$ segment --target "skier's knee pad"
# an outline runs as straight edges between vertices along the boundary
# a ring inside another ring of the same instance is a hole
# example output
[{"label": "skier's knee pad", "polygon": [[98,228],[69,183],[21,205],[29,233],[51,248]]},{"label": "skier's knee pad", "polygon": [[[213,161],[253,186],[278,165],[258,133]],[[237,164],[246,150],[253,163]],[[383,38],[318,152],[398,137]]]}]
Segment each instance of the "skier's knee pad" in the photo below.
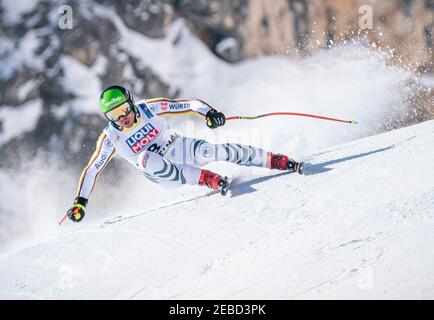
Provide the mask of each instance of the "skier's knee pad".
[{"label": "skier's knee pad", "polygon": [[211,162],[218,161],[219,159],[219,155],[218,145],[214,144],[212,144],[204,140],[199,140],[195,143],[194,148],[194,164],[202,166]]},{"label": "skier's knee pad", "polygon": [[156,153],[148,151],[144,151],[146,152],[141,153],[138,158],[138,165],[140,169],[141,170],[146,173],[151,175],[155,172],[161,169],[164,165],[164,161],[161,156]]}]

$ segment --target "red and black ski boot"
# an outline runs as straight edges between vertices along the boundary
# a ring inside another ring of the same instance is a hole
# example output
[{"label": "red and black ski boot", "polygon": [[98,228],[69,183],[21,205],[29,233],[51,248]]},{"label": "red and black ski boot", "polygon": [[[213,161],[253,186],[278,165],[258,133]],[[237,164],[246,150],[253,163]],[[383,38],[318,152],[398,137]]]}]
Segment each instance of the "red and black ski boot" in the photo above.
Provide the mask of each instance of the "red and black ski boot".
[{"label": "red and black ski boot", "polygon": [[229,185],[229,181],[228,177],[222,177],[219,175],[208,170],[202,169],[198,184],[201,186],[205,185],[212,189],[216,190],[220,190],[221,195],[226,195]]},{"label": "red and black ski boot", "polygon": [[296,162],[295,160],[291,159],[284,155],[271,153],[270,158],[270,169],[275,169],[287,171],[292,172],[297,172],[300,174],[304,173],[303,172],[303,162]]}]

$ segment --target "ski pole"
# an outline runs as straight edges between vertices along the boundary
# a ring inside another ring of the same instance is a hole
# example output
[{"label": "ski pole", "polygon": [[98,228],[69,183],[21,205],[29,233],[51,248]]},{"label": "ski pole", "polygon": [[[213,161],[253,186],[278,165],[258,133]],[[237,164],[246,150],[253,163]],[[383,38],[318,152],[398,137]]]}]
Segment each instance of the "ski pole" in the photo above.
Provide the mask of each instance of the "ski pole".
[{"label": "ski pole", "polygon": [[357,124],[358,122],[354,120],[344,120],[328,117],[310,114],[301,113],[287,112],[272,112],[274,113],[270,113],[254,116],[231,116],[226,118],[226,120],[253,120],[269,116],[280,116],[284,115],[289,116],[298,116],[315,118],[325,120],[333,121],[352,124]]},{"label": "ski pole", "polygon": [[65,215],[58,223],[59,226],[63,224],[63,223],[66,219],[68,216],[68,214],[65,214]]}]

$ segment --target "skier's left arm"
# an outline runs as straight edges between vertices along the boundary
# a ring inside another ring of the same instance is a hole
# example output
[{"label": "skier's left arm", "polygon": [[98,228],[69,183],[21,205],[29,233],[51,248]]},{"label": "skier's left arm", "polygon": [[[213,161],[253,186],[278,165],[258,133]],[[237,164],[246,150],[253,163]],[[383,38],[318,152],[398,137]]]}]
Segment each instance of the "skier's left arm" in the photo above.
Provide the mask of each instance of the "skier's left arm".
[{"label": "skier's left arm", "polygon": [[199,99],[191,100],[170,99],[166,98],[158,98],[154,99],[150,99],[146,101],[149,106],[153,112],[160,116],[166,117],[171,116],[191,114],[195,114],[204,118],[205,118],[207,126],[211,128],[216,128],[225,124],[225,115],[221,112],[218,111],[205,102]]},{"label": "skier's left arm", "polygon": [[68,217],[75,222],[80,222],[83,218],[85,214],[85,208],[88,202],[88,200],[94,188],[97,179],[99,175],[110,161],[115,154],[115,147],[104,131],[99,137],[97,141],[95,150],[87,165],[81,174],[76,196],[72,207],[67,212]]}]

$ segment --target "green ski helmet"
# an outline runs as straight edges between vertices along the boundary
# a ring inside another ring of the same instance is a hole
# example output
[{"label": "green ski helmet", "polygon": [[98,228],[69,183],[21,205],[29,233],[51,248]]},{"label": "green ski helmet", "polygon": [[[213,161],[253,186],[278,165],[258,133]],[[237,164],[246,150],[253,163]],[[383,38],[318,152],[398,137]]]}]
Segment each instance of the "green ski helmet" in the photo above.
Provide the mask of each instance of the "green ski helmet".
[{"label": "green ski helmet", "polygon": [[[106,113],[114,109],[124,103],[127,102],[131,105],[132,111],[136,114],[138,110],[133,101],[133,97],[129,90],[121,86],[116,85],[105,88],[102,92],[99,99],[99,105],[102,112],[107,118]],[[107,120],[111,121],[110,119]]]}]

